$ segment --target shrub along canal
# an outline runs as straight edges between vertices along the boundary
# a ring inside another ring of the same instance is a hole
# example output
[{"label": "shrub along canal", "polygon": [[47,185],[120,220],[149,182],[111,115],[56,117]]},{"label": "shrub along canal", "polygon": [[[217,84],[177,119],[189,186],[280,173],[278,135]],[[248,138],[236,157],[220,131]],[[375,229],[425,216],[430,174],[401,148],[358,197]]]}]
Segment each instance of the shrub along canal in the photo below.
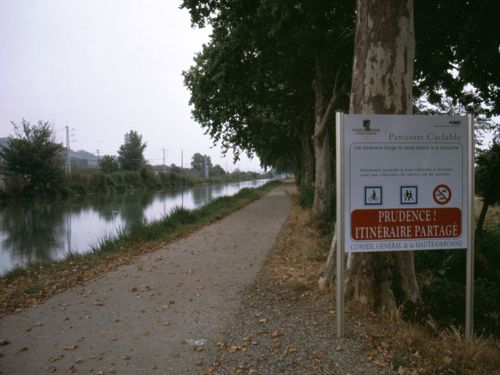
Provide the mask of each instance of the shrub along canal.
[{"label": "shrub along canal", "polygon": [[222,184],[200,185],[179,190],[170,190],[159,192],[147,192],[143,191],[116,195],[87,197],[77,200],[69,200],[47,204],[27,207],[16,205],[0,207],[0,276],[18,266],[24,267],[32,262],[64,259],[69,254],[89,252],[104,239],[116,236],[120,232],[139,224],[156,220],[166,216],[176,207],[183,207],[188,209],[199,208],[217,197],[234,195],[243,188],[254,188],[265,184],[268,180],[253,180],[240,182]]}]

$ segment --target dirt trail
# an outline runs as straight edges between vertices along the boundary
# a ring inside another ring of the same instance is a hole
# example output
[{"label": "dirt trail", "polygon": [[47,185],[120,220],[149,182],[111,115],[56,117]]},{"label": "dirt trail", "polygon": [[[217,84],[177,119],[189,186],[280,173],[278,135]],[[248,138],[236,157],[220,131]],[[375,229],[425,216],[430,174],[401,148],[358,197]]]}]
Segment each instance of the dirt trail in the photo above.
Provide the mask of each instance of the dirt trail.
[{"label": "dirt trail", "polygon": [[196,374],[212,362],[211,351],[204,348],[224,338],[223,330],[235,318],[239,308],[241,291],[252,282],[274,244],[290,207],[290,185],[281,185],[259,200],[218,222],[201,229],[189,236],[141,258],[135,263],[122,267],[78,288],[55,296],[44,303],[17,314],[0,319],[0,339],[9,342],[4,346],[0,341],[0,374],[84,373],[103,374]]}]

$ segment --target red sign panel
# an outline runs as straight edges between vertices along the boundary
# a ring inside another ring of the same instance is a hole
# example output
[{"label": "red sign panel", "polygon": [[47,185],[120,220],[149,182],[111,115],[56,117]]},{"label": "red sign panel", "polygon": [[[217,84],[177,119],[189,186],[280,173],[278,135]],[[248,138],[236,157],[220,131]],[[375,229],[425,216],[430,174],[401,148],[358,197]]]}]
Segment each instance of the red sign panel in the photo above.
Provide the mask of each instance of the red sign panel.
[{"label": "red sign panel", "polygon": [[447,238],[458,237],[462,234],[461,217],[461,210],[458,208],[421,208],[417,209],[357,209],[352,212],[351,221],[351,234],[352,240],[368,241],[373,240],[412,239],[435,238]]}]

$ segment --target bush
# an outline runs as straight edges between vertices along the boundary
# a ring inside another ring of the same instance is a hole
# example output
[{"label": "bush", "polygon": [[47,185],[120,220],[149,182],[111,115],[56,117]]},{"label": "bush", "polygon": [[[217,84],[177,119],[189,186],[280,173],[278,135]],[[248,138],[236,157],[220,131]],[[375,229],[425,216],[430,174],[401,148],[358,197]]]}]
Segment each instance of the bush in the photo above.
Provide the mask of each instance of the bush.
[{"label": "bush", "polygon": [[[452,324],[457,325],[463,324],[465,313],[465,293],[466,255],[464,250],[449,250],[447,251],[420,251],[415,253],[415,264],[423,301],[431,315],[440,323],[446,325]],[[476,332],[490,334],[500,337],[500,272],[500,255],[498,251],[500,247],[500,225],[493,229],[483,230],[480,236],[476,238],[474,316]]]}]

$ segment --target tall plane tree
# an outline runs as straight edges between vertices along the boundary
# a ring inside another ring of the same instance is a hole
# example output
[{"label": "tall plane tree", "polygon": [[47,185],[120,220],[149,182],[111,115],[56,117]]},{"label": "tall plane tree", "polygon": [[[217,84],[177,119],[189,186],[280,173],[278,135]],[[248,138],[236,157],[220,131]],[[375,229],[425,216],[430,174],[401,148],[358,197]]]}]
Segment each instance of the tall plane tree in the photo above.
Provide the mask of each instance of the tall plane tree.
[{"label": "tall plane tree", "polygon": [[[415,49],[413,0],[357,0],[357,7],[355,44],[350,107],[350,113],[381,114],[412,114],[412,91]],[[402,252],[400,253],[350,253],[348,259],[346,288],[347,298],[374,307],[394,307],[397,303],[394,291],[396,288],[404,293],[404,299],[414,302],[419,301],[419,291],[416,279],[412,252]]]},{"label": "tall plane tree", "polygon": [[[331,203],[331,153],[330,146],[333,108],[347,107],[347,89],[350,78],[349,67],[352,57],[352,29],[354,9],[351,1],[328,2],[296,0],[228,1],[221,3],[199,0],[185,0],[183,6],[190,10],[193,22],[201,26],[208,22],[213,26],[212,41],[197,58],[196,63],[186,75],[186,82],[191,91],[191,101],[194,105],[194,116],[216,141],[256,152],[266,165],[278,166],[288,159],[295,165],[296,176],[301,183],[309,184],[315,175],[315,201],[313,209],[316,217],[322,218],[328,214]],[[314,155],[310,150],[312,140],[314,147]]]}]

